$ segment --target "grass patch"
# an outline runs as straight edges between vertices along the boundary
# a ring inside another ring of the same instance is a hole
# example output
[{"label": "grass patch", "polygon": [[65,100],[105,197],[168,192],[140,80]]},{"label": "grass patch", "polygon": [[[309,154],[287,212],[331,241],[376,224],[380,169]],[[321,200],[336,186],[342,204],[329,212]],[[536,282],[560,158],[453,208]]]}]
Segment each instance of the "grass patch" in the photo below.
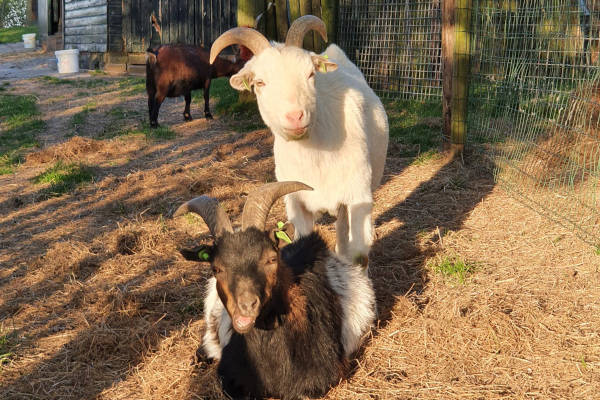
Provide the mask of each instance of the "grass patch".
[{"label": "grass patch", "polygon": [[87,119],[88,114],[96,110],[97,102],[90,102],[83,106],[83,110],[73,115],[70,121],[70,125],[75,129],[75,131],[79,133],[80,128],[84,125]]},{"label": "grass patch", "polygon": [[[217,103],[214,109],[216,115],[229,117],[228,120],[234,129],[241,131],[241,132],[264,128],[265,126],[260,116],[256,101],[239,102],[239,92],[230,87],[228,79],[216,79],[212,80],[210,92],[211,97],[216,99]],[[193,102],[200,105],[203,111],[204,102],[203,91],[198,90],[193,93]]]},{"label": "grass patch", "polygon": [[600,244],[598,245],[596,245],[594,250],[594,254],[600,256]]},{"label": "grass patch", "polygon": [[0,328],[0,368],[5,364],[10,363],[14,355],[13,351],[12,351],[15,346],[15,342],[16,336],[15,332],[7,332],[2,325]]},{"label": "grass patch", "polygon": [[440,152],[436,149],[430,149],[417,155],[414,159],[412,163],[414,165],[423,165],[427,163],[440,157]]},{"label": "grass patch", "polygon": [[460,284],[464,284],[467,278],[475,269],[475,265],[468,263],[456,256],[454,257],[444,257],[435,261],[428,263],[429,268],[435,272],[441,274],[445,277],[450,278]]},{"label": "grass patch", "polygon": [[0,44],[9,43],[13,43],[22,42],[22,34],[36,33],[37,35],[38,31],[37,26],[24,26],[22,27],[18,27],[4,28],[0,29]]},{"label": "grass patch", "polygon": [[118,82],[118,89],[123,90],[122,94],[129,96],[137,95],[146,92],[146,82],[145,78],[135,77],[128,77],[123,79]]},{"label": "grass patch", "polygon": [[58,78],[50,76],[43,76],[37,79],[41,80],[39,81],[52,85],[67,85],[78,88],[85,88],[90,89],[110,85],[113,81],[106,79],[99,79],[95,78],[83,79],[74,79]]},{"label": "grass patch", "polygon": [[14,169],[22,160],[23,155],[26,150],[38,145],[37,136],[40,131],[45,128],[45,123],[39,119],[39,112],[36,102],[36,98],[32,96],[0,95],[0,118],[2,134],[0,136],[0,175],[5,174],[12,173]]},{"label": "grass patch", "polygon": [[134,134],[139,132],[145,135],[147,139],[156,139],[163,140],[172,139],[176,136],[175,132],[171,130],[168,126],[160,126],[156,128],[150,128],[148,123],[144,122],[141,129],[134,130],[132,133]]},{"label": "grass patch", "polygon": [[80,164],[65,164],[61,161],[59,161],[41,174],[32,179],[33,183],[40,184],[51,184],[43,193],[48,197],[54,197],[59,196],[65,193],[71,192],[75,189],[82,186],[86,183],[91,182],[94,178],[91,168]]},{"label": "grass patch", "polygon": [[435,99],[436,100],[422,101],[407,100],[385,101],[384,106],[388,116],[390,136],[405,149],[402,153],[407,156],[414,156],[427,152],[432,149],[437,149],[441,142],[442,116],[442,107],[441,100]]}]

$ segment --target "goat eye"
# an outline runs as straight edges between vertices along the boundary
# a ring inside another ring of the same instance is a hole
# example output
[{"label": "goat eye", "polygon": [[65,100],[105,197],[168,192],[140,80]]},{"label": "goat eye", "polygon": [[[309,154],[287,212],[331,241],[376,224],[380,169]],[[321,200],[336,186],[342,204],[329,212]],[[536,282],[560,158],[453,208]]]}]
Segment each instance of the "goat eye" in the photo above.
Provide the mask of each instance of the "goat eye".
[{"label": "goat eye", "polygon": [[260,80],[256,80],[254,84],[258,87],[262,87],[266,85],[265,84],[264,81]]},{"label": "goat eye", "polygon": [[314,78],[315,74],[313,70],[309,75],[308,77],[309,81],[311,78]]}]

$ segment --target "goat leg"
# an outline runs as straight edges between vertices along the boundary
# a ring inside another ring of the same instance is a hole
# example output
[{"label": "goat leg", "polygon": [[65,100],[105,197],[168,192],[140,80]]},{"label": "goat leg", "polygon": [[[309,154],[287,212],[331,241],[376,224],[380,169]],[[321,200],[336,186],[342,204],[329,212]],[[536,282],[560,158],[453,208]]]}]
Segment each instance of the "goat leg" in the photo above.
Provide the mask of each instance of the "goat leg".
[{"label": "goat leg", "polygon": [[210,78],[205,81],[204,88],[204,97],[205,105],[204,110],[205,118],[208,119],[213,119],[211,112],[210,114],[209,103],[209,95],[211,82]]},{"label": "goat leg", "polygon": [[193,119],[190,112],[191,96],[191,91],[189,91],[184,95],[185,101],[185,107],[183,115],[184,115],[184,120],[187,121],[192,121]]}]

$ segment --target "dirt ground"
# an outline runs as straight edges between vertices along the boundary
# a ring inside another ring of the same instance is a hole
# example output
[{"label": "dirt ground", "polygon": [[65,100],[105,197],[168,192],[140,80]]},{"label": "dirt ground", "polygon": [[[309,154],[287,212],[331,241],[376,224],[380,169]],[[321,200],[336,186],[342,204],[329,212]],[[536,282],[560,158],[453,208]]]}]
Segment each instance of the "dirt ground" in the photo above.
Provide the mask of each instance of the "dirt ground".
[{"label": "dirt ground", "polygon": [[[116,107],[127,116],[118,124],[137,123],[148,118],[144,93],[122,94],[116,77],[83,77],[113,82],[87,91],[34,79],[12,82],[10,94],[36,94],[47,129],[40,136],[41,145],[14,174],[0,176],[0,336],[7,338],[8,359],[0,366],[0,399],[223,399],[215,374],[215,366],[196,356],[203,330],[202,301],[204,283],[210,273],[207,267],[183,260],[177,249],[208,240],[207,228],[196,218],[172,218],[173,211],[183,202],[202,193],[218,197],[236,222],[247,192],[273,179],[272,136],[267,130],[236,132],[227,118],[205,121],[197,103],[193,105],[194,122],[182,123],[183,99],[169,100],[161,110],[159,122],[175,131],[175,138],[158,140],[135,134],[105,138],[116,125],[109,112]],[[332,399],[600,399],[600,257],[570,231],[553,224],[507,195],[493,180],[490,160],[478,153],[467,154],[463,160],[449,161],[442,156],[421,162],[399,156],[397,145],[390,145],[384,181],[375,194],[376,241],[371,256],[380,320],[353,363],[351,373],[325,397]],[[95,181],[61,197],[42,197],[44,187],[30,180],[58,160],[83,163],[93,168]],[[463,260],[472,270],[463,281],[437,271],[444,260]],[[96,103],[84,126],[74,128],[70,120],[90,102]],[[276,202],[268,223],[286,219],[281,201]],[[333,225],[328,219],[319,228],[332,240]]]}]

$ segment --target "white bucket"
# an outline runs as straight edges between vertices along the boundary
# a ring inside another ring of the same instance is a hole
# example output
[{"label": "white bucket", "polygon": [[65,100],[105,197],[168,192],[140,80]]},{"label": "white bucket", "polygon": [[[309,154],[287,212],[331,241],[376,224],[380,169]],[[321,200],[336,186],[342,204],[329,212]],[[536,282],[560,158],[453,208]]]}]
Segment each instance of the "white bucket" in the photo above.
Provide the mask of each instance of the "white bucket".
[{"label": "white bucket", "polygon": [[36,35],[35,33],[32,33],[28,34],[23,34],[22,37],[24,45],[24,48],[28,49],[32,49],[36,47]]},{"label": "white bucket", "polygon": [[57,59],[58,73],[75,73],[79,72],[79,58],[78,60],[79,53],[79,49],[69,49],[65,50],[54,51]]}]

